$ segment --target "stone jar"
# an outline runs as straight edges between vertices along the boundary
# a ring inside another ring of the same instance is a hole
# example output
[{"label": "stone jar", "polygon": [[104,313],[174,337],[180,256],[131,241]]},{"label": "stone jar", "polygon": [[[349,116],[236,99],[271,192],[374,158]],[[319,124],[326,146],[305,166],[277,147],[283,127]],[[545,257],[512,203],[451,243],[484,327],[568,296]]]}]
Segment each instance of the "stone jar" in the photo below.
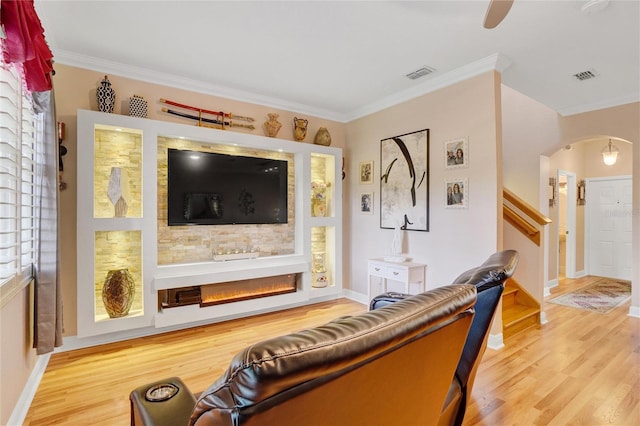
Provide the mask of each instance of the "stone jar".
[{"label": "stone jar", "polygon": [[331,144],[331,136],[327,129],[326,128],[321,126],[317,132],[315,136],[314,143],[319,145],[328,146]]}]

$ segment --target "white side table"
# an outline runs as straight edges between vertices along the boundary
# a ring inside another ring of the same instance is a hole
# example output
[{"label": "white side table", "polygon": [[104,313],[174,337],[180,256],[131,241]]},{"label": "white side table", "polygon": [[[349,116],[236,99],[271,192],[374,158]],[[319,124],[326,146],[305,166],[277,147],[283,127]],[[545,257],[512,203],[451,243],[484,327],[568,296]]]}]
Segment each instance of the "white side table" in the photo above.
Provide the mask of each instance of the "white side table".
[{"label": "white side table", "polygon": [[403,283],[405,293],[410,293],[410,284],[418,284],[421,293],[425,291],[426,264],[414,262],[401,262],[403,263],[388,262],[381,258],[368,259],[368,301],[372,299],[372,291],[373,277],[381,278],[383,286],[382,293],[387,292],[387,280],[391,280],[398,281]]}]

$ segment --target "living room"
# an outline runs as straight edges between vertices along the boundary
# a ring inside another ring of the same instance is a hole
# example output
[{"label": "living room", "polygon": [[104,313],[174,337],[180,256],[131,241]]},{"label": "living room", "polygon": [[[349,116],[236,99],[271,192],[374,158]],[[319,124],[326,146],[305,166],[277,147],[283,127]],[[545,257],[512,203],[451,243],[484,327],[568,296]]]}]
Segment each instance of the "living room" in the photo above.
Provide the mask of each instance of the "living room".
[{"label": "living room", "polygon": [[[429,232],[404,232],[403,252],[426,265],[426,288],[431,289],[451,281],[460,271],[502,248],[501,190],[503,185],[535,204],[547,193],[539,163],[540,155],[548,156],[568,143],[598,135],[610,135],[633,143],[634,171],[639,169],[638,102],[562,117],[547,107],[503,85],[501,81],[502,63],[498,55],[489,57],[468,67],[464,77],[415,98],[347,122],[306,114],[309,124],[307,139],[302,143],[309,143],[321,126],[327,128],[331,135],[331,146],[342,149],[345,176],[341,198],[343,239],[341,284],[344,296],[363,303],[367,302],[367,260],[388,254],[394,237],[394,229],[380,229],[380,216],[364,214],[360,208],[360,193],[373,193],[374,212],[378,211],[380,200],[378,183],[383,173],[380,162],[380,140],[429,128],[430,160]],[[103,68],[98,70],[58,63],[55,77],[57,118],[66,125],[64,175],[67,188],[60,192],[60,277],[64,310],[64,351],[128,338],[127,333],[86,340],[78,337],[78,325],[77,260],[76,236],[83,230],[77,228],[77,199],[84,196],[78,192],[78,145],[89,142],[77,138],[77,110],[98,110],[95,92],[106,72],[119,97],[114,114],[126,114],[124,100],[137,93],[149,101],[148,119],[184,124],[181,119],[163,114],[160,99],[172,99],[186,104],[222,109],[253,117],[261,124],[270,113],[277,113],[284,126],[278,137],[293,142],[294,136],[289,124],[300,114],[294,111],[178,88],[120,75]],[[28,292],[26,288],[20,295],[2,308],[3,328],[3,395],[16,391],[5,391],[6,383],[26,383],[36,363],[36,357],[29,349]],[[440,159],[443,143],[458,138],[468,138],[469,166],[462,170],[450,171]],[[450,177],[462,177],[469,181],[467,209],[447,209],[443,182]],[[359,164],[373,160],[373,184],[362,184],[358,179]],[[632,306],[640,307],[637,271],[635,271]],[[6,353],[5,339],[18,343],[19,353]],[[7,318],[24,318],[20,327],[8,326]],[[261,135],[261,131],[236,130],[238,134]],[[5,407],[3,398],[3,418],[15,406]],[[5,366],[6,359],[9,366],[26,365],[22,370]],[[639,177],[636,172],[633,178],[636,189]],[[638,189],[634,193],[634,202],[638,202]],[[640,259],[636,248],[633,259]],[[633,247],[639,247],[636,236]]]}]

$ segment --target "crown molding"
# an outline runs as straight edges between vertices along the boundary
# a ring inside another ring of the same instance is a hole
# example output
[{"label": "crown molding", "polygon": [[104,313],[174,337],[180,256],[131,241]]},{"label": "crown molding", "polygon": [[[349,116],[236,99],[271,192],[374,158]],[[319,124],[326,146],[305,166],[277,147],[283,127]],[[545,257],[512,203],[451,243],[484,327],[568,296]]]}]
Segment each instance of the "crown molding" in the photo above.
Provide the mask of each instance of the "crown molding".
[{"label": "crown molding", "polygon": [[135,67],[128,65],[62,50],[55,50],[55,62],[66,65],[97,71],[103,73],[142,81],[146,82],[210,95],[264,106],[336,121],[343,122],[343,117],[335,112],[276,98],[263,96],[249,92],[191,79],[140,67]]},{"label": "crown molding", "polygon": [[592,103],[576,105],[567,107],[560,108],[556,110],[561,116],[569,116],[593,111],[608,108],[619,106],[632,103],[640,102],[640,94],[638,93],[608,99]]},{"label": "crown molding", "polygon": [[379,100],[375,102],[352,111],[347,117],[344,117],[346,123],[351,121],[421,96],[452,85],[492,70],[502,73],[512,62],[512,61],[502,54],[496,53],[493,55],[442,74],[434,76],[417,85]]},{"label": "crown molding", "polygon": [[166,86],[264,106],[272,108],[294,112],[345,123],[451,85],[492,70],[502,72],[511,64],[511,60],[498,53],[440,75],[436,75],[417,85],[364,106],[345,114],[318,108],[277,98],[263,96],[240,90],[186,78],[145,68],[133,66],[61,50],[56,50],[55,55],[56,63],[87,69],[99,72]]}]

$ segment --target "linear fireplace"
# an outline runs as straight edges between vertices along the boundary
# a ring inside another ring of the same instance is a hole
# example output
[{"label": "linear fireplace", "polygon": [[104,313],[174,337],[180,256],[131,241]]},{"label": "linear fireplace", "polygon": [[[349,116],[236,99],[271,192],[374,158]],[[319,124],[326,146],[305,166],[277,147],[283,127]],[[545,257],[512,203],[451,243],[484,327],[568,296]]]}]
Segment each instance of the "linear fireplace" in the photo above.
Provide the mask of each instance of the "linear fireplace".
[{"label": "linear fireplace", "polygon": [[163,290],[159,291],[160,308],[170,308],[198,304],[202,307],[234,302],[295,292],[300,284],[301,274],[298,273],[228,282]]}]

